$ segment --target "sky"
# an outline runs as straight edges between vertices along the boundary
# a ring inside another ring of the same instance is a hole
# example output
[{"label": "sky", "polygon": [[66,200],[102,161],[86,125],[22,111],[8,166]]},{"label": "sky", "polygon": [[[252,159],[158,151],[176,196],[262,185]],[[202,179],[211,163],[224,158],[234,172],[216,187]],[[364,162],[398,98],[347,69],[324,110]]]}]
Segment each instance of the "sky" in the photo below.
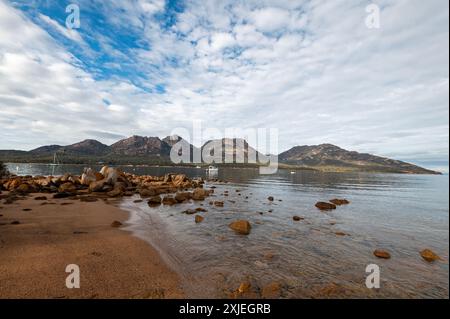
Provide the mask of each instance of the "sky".
[{"label": "sky", "polygon": [[[134,135],[166,137],[176,128],[191,129],[194,120],[225,133],[226,128],[254,129],[261,128],[278,128],[280,152],[297,145],[334,144],[344,148],[407,161],[428,167],[448,171],[449,141],[449,2],[444,0],[381,0],[377,1],[359,0],[96,0],[63,1],[43,0],[14,1],[0,0],[0,149],[28,150],[47,144],[68,145],[88,138],[111,144],[122,138]],[[66,6],[76,3],[80,13],[80,28],[68,28]],[[366,7],[374,2],[380,10],[379,28],[368,28]]]}]

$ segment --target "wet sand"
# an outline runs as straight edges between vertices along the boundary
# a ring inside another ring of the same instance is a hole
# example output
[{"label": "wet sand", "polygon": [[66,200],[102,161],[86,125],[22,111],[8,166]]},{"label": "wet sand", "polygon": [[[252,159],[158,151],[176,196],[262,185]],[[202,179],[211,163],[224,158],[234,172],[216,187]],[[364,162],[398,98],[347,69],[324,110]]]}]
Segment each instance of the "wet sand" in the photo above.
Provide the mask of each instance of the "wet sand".
[{"label": "wet sand", "polygon": [[[77,200],[61,199],[52,199],[52,194],[32,194],[27,198],[8,205],[0,201],[0,298],[162,298],[183,298],[184,294],[180,284],[179,276],[167,267],[153,248],[145,242],[135,237],[129,232],[110,226],[115,220],[124,224],[121,228],[126,227],[125,223],[128,218],[128,213],[117,208],[114,201],[81,202]],[[80,268],[80,289],[67,289],[66,278],[69,274],[64,271],[69,264],[77,264]],[[48,196],[48,201],[34,200],[37,196]],[[11,224],[16,220],[20,224]]]}]

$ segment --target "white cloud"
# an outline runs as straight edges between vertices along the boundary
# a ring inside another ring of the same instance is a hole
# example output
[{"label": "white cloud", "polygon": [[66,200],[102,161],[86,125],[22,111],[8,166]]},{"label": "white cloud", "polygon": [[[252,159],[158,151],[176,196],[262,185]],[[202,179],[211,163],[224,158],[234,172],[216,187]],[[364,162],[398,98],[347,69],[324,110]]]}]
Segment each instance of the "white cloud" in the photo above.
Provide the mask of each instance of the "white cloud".
[{"label": "white cloud", "polygon": [[165,6],[165,1],[163,0],[138,0],[138,2],[143,11],[148,14],[154,14],[163,11]]},{"label": "white cloud", "polygon": [[252,12],[250,16],[252,21],[258,30],[265,32],[271,32],[279,30],[288,26],[290,21],[290,15],[289,11],[278,8],[270,7],[267,8],[259,9]]},{"label": "white cloud", "polygon": [[233,36],[229,33],[226,33],[222,32],[220,33],[216,33],[211,36],[211,49],[215,51],[218,51],[223,49],[234,45],[235,44],[235,40]]},{"label": "white cloud", "polygon": [[65,27],[61,25],[56,21],[45,15],[41,14],[39,14],[40,19],[50,25],[57,31],[67,38],[77,42],[81,44],[84,42],[80,34],[74,29],[70,29]]}]

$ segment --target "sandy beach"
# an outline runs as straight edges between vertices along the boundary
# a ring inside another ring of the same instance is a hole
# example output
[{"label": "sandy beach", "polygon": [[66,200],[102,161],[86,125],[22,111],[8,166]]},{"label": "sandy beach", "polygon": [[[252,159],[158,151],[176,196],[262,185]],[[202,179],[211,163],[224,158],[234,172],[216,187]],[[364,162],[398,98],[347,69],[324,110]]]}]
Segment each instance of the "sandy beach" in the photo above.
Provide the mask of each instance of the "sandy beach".
[{"label": "sandy beach", "polygon": [[[94,202],[84,202],[68,199],[53,199],[51,194],[30,194],[25,198],[6,205],[0,202],[0,298],[171,298],[180,298],[184,296],[178,276],[165,265],[156,251],[148,244],[120,228],[126,227],[128,213],[117,208],[114,199],[100,199]],[[80,289],[68,289],[65,285],[68,274],[65,270],[68,264],[77,264],[80,268]],[[119,221],[124,225],[120,227],[112,227],[113,221]],[[38,200],[34,198],[46,196],[49,200]]]}]

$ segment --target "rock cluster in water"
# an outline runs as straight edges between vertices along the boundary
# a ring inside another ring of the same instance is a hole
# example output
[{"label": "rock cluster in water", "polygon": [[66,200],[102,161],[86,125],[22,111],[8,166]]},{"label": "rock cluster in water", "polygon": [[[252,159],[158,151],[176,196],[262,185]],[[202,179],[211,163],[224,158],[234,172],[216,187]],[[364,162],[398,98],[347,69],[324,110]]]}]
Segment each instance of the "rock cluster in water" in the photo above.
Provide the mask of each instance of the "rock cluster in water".
[{"label": "rock cluster in water", "polygon": [[[159,204],[162,202],[166,204],[173,204],[190,199],[198,200],[202,200],[206,198],[210,191],[207,191],[202,188],[204,183],[203,179],[189,179],[185,174],[168,174],[162,177],[150,176],[141,176],[125,173],[118,169],[104,166],[99,173],[90,168],[86,168],[81,176],[69,174],[55,177],[53,176],[13,176],[6,178],[0,180],[0,190],[6,190],[10,194],[1,196],[6,199],[5,204],[12,203],[21,196],[32,193],[46,193],[53,194],[52,198],[60,198],[77,197],[89,195],[94,195],[113,198],[132,195],[138,193],[144,198],[149,198],[149,204]],[[194,189],[194,193],[179,193],[177,192],[189,189]],[[178,194],[175,197],[167,196],[161,199],[160,195],[165,194],[174,194]],[[44,196],[39,197],[43,200],[48,199]]]},{"label": "rock cluster in water", "polygon": [[337,209],[337,206],[347,205],[351,203],[348,200],[344,199],[333,199],[328,202],[317,202],[315,206],[320,210],[324,211],[328,211]]}]

